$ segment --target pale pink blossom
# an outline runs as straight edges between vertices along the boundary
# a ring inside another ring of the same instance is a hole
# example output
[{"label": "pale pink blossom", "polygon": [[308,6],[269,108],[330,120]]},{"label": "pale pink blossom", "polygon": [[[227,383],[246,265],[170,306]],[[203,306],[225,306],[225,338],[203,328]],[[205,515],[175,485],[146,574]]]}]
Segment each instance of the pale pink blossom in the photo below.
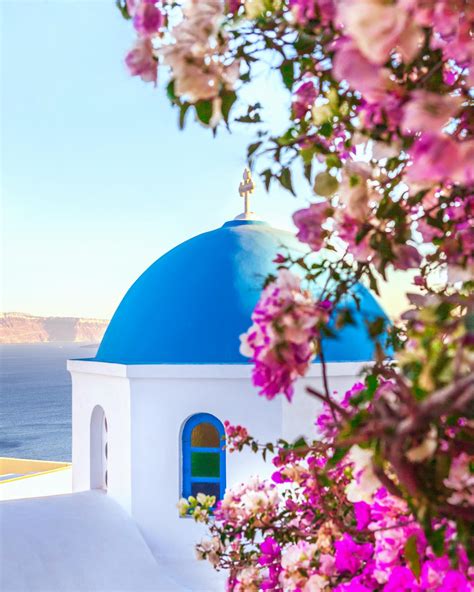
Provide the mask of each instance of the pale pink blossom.
[{"label": "pale pink blossom", "polygon": [[460,163],[460,152],[458,143],[449,136],[424,133],[414,143],[408,152],[411,159],[411,165],[407,168],[406,177],[407,182],[417,184],[428,187],[440,182],[450,180],[459,171]]},{"label": "pale pink blossom", "polygon": [[342,175],[342,181],[338,189],[338,193],[341,203],[345,205],[347,212],[351,218],[361,222],[367,221],[370,213],[370,203],[377,202],[379,196],[371,184],[372,168],[366,163],[362,162],[348,161],[344,167]]},{"label": "pale pink blossom", "polygon": [[359,91],[368,101],[376,101],[381,99],[386,93],[389,86],[389,71],[369,61],[354,44],[350,39],[344,39],[339,42],[336,51],[333,61],[333,73],[336,79],[341,81],[344,80],[355,90]]},{"label": "pale pink blossom", "polygon": [[327,201],[312,204],[307,208],[296,211],[293,215],[293,220],[298,229],[297,237],[300,241],[308,244],[314,251],[318,251],[323,245],[328,232],[324,230],[323,226],[333,211]]},{"label": "pale pink blossom", "polygon": [[[316,544],[307,542],[303,540],[295,544],[286,546],[283,550],[281,556],[281,563],[282,571],[280,575],[280,580],[285,590],[291,591],[301,589],[307,581],[307,577],[303,574],[309,570],[317,552],[318,548]],[[315,586],[317,582],[313,582],[313,589],[318,590]],[[311,590],[310,587],[303,589]]]},{"label": "pale pink blossom", "polygon": [[416,90],[411,93],[410,99],[404,107],[404,112],[402,124],[403,131],[412,133],[420,131],[432,132],[441,131],[453,116],[457,114],[463,102],[462,96],[441,95],[423,90]]},{"label": "pale pink blossom", "polygon": [[127,54],[125,60],[126,66],[132,76],[140,76],[141,79],[146,82],[156,82],[157,78],[157,69],[158,63],[154,56],[152,42],[147,38],[141,38],[136,41],[134,48]]},{"label": "pale pink blossom", "polygon": [[369,243],[369,234],[366,233],[363,237],[359,237],[362,230],[362,224],[345,212],[341,212],[336,219],[336,228],[339,236],[347,245],[350,252],[357,261],[365,261],[374,256],[374,252]]},{"label": "pale pink blossom", "polygon": [[239,76],[240,66],[238,60],[228,60],[226,56],[228,49],[228,42],[223,34],[218,36],[219,25],[223,17],[223,4],[218,0],[187,0],[183,10],[184,20],[172,29],[175,42],[164,47],[159,51],[164,63],[171,68],[175,84],[175,93],[179,96],[183,96],[192,102],[213,99],[220,95],[222,88],[232,90]]},{"label": "pale pink blossom", "polygon": [[453,181],[470,186],[474,186],[474,141],[472,140],[460,142],[457,147],[459,159],[455,170],[453,174]]},{"label": "pale pink blossom", "polygon": [[129,16],[133,17],[135,12],[136,8],[140,2],[140,0],[126,0],[127,11],[129,15]]},{"label": "pale pink blossom", "polygon": [[455,505],[466,505],[472,507],[474,506],[474,472],[472,468],[474,461],[474,457],[463,452],[452,459],[448,477],[444,481],[444,485],[453,492],[448,499],[448,502]]},{"label": "pale pink blossom", "polygon": [[382,0],[345,0],[340,4],[339,17],[344,26],[346,33],[352,38],[363,55],[372,63],[382,65],[387,61],[394,50],[398,50],[401,54],[404,61],[408,62],[412,60],[418,51],[423,39],[422,30],[410,17],[407,11],[396,3],[388,3]]}]

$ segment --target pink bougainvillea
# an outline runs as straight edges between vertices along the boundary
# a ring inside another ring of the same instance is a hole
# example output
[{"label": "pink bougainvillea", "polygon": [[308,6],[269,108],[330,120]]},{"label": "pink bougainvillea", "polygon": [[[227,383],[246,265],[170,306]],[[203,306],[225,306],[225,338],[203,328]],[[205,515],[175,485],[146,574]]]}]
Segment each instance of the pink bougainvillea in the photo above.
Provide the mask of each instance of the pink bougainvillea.
[{"label": "pink bougainvillea", "polygon": [[[157,0],[118,0],[118,6],[135,31],[137,41],[124,60],[131,75],[156,84],[158,67],[167,79],[167,96],[178,111],[181,128],[193,117],[213,130],[246,126],[249,165],[260,173],[267,190],[276,185],[310,200],[293,215],[298,237],[309,252],[298,257],[275,251],[275,275],[267,280],[241,343],[241,351],[253,363],[252,378],[260,394],[270,399],[282,394],[291,402],[295,384],[317,360],[322,374],[306,391],[321,404],[312,438],[261,444],[243,426],[226,423],[228,450],[250,449],[273,457],[272,480],[256,479],[229,489],[213,511],[215,500],[202,495],[181,501],[179,510],[207,523],[211,536],[197,546],[198,557],[228,571],[228,592],[290,591],[301,592],[472,592],[474,549],[473,311],[474,237],[474,3],[466,0],[189,0],[179,3]],[[412,287],[399,302],[404,309],[388,331],[384,318],[365,318],[362,328],[374,342],[374,360],[344,397],[331,391],[325,359],[325,341],[337,337],[338,330],[355,323],[353,312],[361,306],[357,285],[363,283],[379,295],[383,284],[401,276],[392,271],[413,273]],[[282,104],[288,117],[268,117],[270,106],[247,85],[271,71],[269,85],[281,83],[287,94]]]}]

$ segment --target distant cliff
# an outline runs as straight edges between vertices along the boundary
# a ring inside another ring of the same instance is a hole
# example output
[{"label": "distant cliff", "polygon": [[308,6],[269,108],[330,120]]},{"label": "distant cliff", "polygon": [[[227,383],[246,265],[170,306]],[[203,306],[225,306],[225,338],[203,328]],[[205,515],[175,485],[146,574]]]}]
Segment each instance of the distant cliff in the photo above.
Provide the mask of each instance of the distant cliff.
[{"label": "distant cliff", "polygon": [[0,313],[0,343],[34,343],[63,341],[68,342],[81,342],[96,343],[100,342],[108,324],[107,320],[77,318],[71,317],[43,317],[20,313]]}]

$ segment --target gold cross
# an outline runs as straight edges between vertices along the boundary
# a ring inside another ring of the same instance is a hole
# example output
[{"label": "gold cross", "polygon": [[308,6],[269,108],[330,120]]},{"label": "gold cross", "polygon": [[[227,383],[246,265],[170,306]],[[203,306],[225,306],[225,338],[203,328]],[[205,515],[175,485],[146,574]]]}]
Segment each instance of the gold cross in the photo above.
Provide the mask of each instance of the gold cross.
[{"label": "gold cross", "polygon": [[241,197],[244,197],[245,203],[244,216],[248,216],[250,214],[249,197],[254,192],[255,188],[255,184],[252,178],[250,170],[246,168],[243,175],[243,179],[240,183],[239,188],[239,193]]}]

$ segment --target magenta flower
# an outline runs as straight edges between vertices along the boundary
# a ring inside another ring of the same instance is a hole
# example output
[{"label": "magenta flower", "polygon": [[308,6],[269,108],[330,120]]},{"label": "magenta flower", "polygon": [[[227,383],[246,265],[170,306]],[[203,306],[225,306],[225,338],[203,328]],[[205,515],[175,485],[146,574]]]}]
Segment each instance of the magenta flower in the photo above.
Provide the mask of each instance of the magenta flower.
[{"label": "magenta flower", "polygon": [[289,5],[292,12],[297,23],[301,25],[307,25],[309,21],[313,21],[319,17],[322,24],[327,25],[334,19],[336,13],[336,9],[334,0],[290,0]]},{"label": "magenta flower", "polygon": [[302,290],[299,278],[284,268],[280,268],[278,278],[266,287],[252,315],[253,326],[241,337],[241,354],[251,358],[254,363],[252,371],[253,383],[260,388],[260,394],[270,399],[282,392],[290,401],[293,394],[293,383],[299,377],[305,375],[316,354],[314,340],[318,334],[318,325],[328,322],[330,310],[326,304],[319,306],[310,292]]},{"label": "magenta flower", "polygon": [[133,19],[133,25],[140,36],[145,37],[149,37],[155,34],[163,24],[163,16],[160,10],[155,5],[153,0],[143,0],[135,9]]},{"label": "magenta flower", "polygon": [[281,552],[281,548],[277,541],[272,537],[266,537],[260,545],[260,550],[262,554],[259,560],[260,565],[268,565],[275,562],[280,556]]},{"label": "magenta flower", "polygon": [[345,532],[341,540],[335,542],[334,545],[336,550],[335,557],[335,563],[337,570],[341,573],[347,572],[354,574],[362,567],[363,563],[367,561],[373,554],[373,545],[369,543],[360,544],[356,543],[352,537]]},{"label": "magenta flower", "polygon": [[243,4],[243,0],[227,0],[227,4],[228,12],[229,12],[233,15],[237,13],[239,9]]},{"label": "magenta flower", "polygon": [[466,578],[465,575],[458,571],[450,570],[446,575],[443,580],[442,585],[437,589],[441,592],[471,592],[472,590],[470,584]]},{"label": "magenta flower", "polygon": [[384,592],[421,592],[421,587],[418,583],[412,571],[406,567],[398,566],[393,569],[387,582],[383,589]]},{"label": "magenta flower", "polygon": [[294,95],[292,105],[293,113],[296,119],[302,119],[312,107],[317,97],[317,91],[312,80],[310,80],[299,86]]},{"label": "magenta flower", "polygon": [[364,530],[369,525],[371,518],[370,505],[363,501],[359,501],[354,503],[354,510],[356,518],[357,524],[357,530]]}]

